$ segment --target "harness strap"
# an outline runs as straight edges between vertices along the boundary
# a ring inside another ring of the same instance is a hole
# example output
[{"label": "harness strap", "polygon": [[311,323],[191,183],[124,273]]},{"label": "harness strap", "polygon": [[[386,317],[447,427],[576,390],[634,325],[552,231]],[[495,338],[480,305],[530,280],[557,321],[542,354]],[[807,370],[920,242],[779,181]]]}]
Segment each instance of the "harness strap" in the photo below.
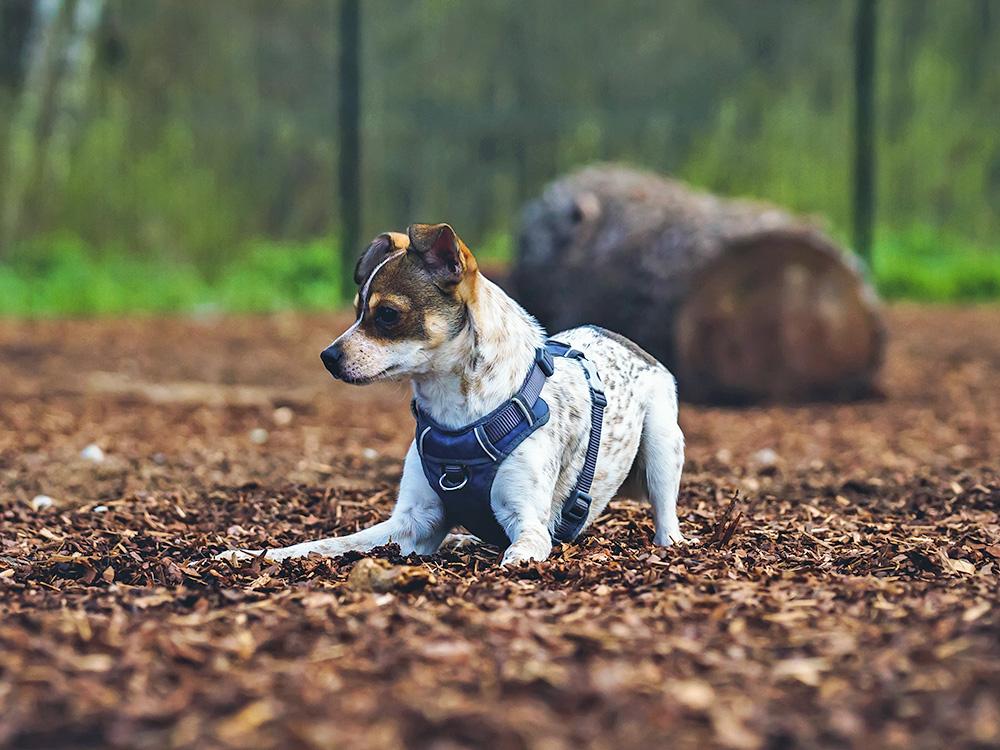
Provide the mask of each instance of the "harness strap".
[{"label": "harness strap", "polygon": [[607,403],[602,382],[594,365],[579,351],[555,341],[549,343],[565,347],[565,351],[556,355],[578,360],[582,366],[588,383],[591,399],[591,428],[584,462],[575,487],[564,502],[560,518],[557,522],[553,534],[554,541],[561,542],[571,541],[578,536],[587,520],[592,500],[590,493],[596,470],[603,424],[603,416]]},{"label": "harness strap", "polygon": [[[533,410],[547,379],[554,371],[552,355],[546,348],[538,348],[536,352],[535,360],[520,389],[506,402],[482,420],[466,429],[471,429],[485,457],[494,462],[502,460],[505,456],[495,445],[524,424],[530,429],[535,427],[536,419]],[[435,423],[420,412],[415,398],[411,402],[411,410],[418,423],[425,422],[432,428],[436,427]],[[418,452],[424,456],[422,433],[418,440]]]},{"label": "harness strap", "polygon": [[[536,360],[519,391],[504,405],[483,423],[482,430],[491,443],[496,443],[519,426],[525,418],[531,425],[531,409],[541,392],[547,378],[552,373],[551,364],[551,355],[544,349],[537,349]],[[547,373],[543,360],[547,359],[550,365]]]}]

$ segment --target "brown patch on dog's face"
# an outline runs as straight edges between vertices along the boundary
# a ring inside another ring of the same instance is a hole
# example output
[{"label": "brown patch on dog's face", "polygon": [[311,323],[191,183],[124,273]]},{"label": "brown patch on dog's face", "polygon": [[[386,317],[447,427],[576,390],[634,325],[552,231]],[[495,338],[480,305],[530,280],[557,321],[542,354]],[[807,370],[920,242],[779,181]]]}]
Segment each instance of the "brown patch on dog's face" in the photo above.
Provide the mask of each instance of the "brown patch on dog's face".
[{"label": "brown patch on dog's face", "polygon": [[468,307],[474,297],[478,267],[472,254],[449,225],[411,225],[407,235],[389,232],[376,238],[359,261],[355,274],[360,287],[355,303],[358,319],[332,346],[340,348],[340,377],[349,382],[361,383],[419,375],[448,365],[438,360],[441,347],[465,330],[468,319]]}]

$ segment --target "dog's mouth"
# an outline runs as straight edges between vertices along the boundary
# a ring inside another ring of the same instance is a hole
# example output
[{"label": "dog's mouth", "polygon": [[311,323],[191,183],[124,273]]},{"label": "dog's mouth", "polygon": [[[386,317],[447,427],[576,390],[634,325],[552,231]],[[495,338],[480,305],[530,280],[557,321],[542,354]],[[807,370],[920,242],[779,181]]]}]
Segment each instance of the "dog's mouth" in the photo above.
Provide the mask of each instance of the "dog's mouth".
[{"label": "dog's mouth", "polygon": [[391,366],[380,372],[371,376],[350,376],[342,373],[340,376],[333,375],[334,378],[348,384],[355,385],[367,385],[391,379],[399,374],[401,369],[397,366]]}]

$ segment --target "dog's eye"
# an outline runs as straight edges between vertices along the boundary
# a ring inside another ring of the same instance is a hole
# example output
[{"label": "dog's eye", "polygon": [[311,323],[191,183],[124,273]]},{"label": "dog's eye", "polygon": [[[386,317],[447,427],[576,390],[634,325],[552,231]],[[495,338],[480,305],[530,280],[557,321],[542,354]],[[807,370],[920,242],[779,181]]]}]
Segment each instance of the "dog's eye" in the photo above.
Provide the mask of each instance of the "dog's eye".
[{"label": "dog's eye", "polygon": [[398,323],[401,316],[399,311],[394,308],[384,305],[382,305],[376,308],[374,316],[376,324],[386,327],[390,327]]}]

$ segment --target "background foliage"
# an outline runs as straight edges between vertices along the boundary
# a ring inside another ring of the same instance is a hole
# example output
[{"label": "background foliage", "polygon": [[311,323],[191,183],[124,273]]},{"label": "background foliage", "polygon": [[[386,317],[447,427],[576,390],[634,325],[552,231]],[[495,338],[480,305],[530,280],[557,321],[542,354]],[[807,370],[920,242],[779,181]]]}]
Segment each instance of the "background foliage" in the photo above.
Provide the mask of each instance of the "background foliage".
[{"label": "background foliage", "polygon": [[[474,247],[485,244],[501,255],[521,204],[558,173],[595,160],[620,160],[673,174],[719,193],[763,197],[824,218],[835,235],[844,240],[850,223],[852,3],[836,1],[644,0],[610,3],[593,0],[365,0],[362,4],[363,226],[367,235],[416,221],[450,220]],[[0,312],[105,312],[182,309],[209,303],[235,309],[328,305],[338,296],[335,263],[337,139],[337,3],[331,2],[108,0],[84,42],[92,57],[76,86],[39,91],[43,115],[26,144],[22,115],[35,83],[25,70],[32,43],[8,44],[0,67],[0,202],[20,206],[16,226],[0,249]],[[996,0],[880,0],[879,5],[876,275],[884,293],[943,299],[1000,296],[1000,127],[1000,3]],[[2,0],[0,36],[9,35],[20,0]],[[21,168],[28,147],[35,150],[30,171]]]}]

